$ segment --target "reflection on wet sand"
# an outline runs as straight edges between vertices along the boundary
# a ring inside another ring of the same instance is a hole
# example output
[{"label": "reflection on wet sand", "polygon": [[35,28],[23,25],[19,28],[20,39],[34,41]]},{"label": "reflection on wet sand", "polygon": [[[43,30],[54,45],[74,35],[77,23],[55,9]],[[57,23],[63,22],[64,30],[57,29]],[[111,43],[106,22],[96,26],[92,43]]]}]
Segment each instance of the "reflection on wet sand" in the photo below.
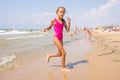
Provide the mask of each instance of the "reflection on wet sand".
[{"label": "reflection on wet sand", "polygon": [[54,76],[50,73],[52,72],[49,72],[49,80],[55,80]]},{"label": "reflection on wet sand", "polygon": [[[54,76],[51,72],[47,73],[49,74],[49,80],[58,80],[56,79],[55,78],[55,74]],[[67,74],[67,72],[62,72],[63,76],[63,80],[69,80]]]},{"label": "reflection on wet sand", "polygon": [[64,72],[63,73],[64,80],[69,80],[67,76],[67,74],[68,73]]}]

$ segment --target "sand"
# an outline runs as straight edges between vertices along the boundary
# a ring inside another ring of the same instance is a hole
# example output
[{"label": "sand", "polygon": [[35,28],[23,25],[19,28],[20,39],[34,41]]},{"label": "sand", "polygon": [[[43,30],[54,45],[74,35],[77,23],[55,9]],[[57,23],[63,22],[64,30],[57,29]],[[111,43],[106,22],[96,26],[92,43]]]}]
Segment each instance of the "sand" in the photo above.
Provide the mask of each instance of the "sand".
[{"label": "sand", "polygon": [[120,80],[120,32],[106,32],[98,31],[94,31],[94,36],[96,37],[96,41],[93,44],[94,50],[93,50],[87,54],[87,58],[89,62],[89,70],[88,68],[89,72],[88,70],[89,74],[88,72],[89,77],[88,75],[89,80]]},{"label": "sand", "polygon": [[86,52],[90,51],[91,49],[92,51],[92,47],[88,44],[86,44],[85,40],[81,39],[82,40],[76,40],[72,42],[65,45],[64,47],[67,53],[66,66],[72,71],[66,72],[62,71],[61,68],[61,59],[60,57],[56,58],[51,58],[49,63],[47,63],[46,58],[46,56],[44,56],[41,58],[35,58],[37,59],[31,62],[32,63],[28,62],[30,63],[26,65],[25,66],[18,69],[12,70],[7,71],[2,73],[1,71],[0,74],[0,80],[77,80],[81,79],[83,80],[87,80],[88,66],[88,61],[86,59]]},{"label": "sand", "polygon": [[[104,32],[104,33],[101,31],[95,31],[94,30],[93,35],[96,39],[96,41],[95,42],[91,42],[91,44],[87,43],[86,42],[84,39],[74,41],[66,46],[65,47],[66,53],[67,51],[67,55],[66,66],[72,71],[66,72],[61,71],[61,58],[52,58],[49,63],[47,63],[46,58],[46,56],[43,57],[39,59],[40,58],[38,58],[27,65],[18,69],[9,71],[4,73],[0,73],[0,80],[120,80],[120,49],[119,51],[120,43],[120,33],[116,32]],[[91,45],[92,43],[92,47]]]}]

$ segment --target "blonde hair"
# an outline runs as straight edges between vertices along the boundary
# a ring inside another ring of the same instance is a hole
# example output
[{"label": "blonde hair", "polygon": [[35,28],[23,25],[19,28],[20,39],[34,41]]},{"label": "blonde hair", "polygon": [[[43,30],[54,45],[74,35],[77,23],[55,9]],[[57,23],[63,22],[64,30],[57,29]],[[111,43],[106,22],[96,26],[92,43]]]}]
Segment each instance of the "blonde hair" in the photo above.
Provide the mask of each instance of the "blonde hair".
[{"label": "blonde hair", "polygon": [[56,13],[58,12],[60,8],[63,8],[66,13],[66,9],[62,6],[61,6],[57,8]]}]

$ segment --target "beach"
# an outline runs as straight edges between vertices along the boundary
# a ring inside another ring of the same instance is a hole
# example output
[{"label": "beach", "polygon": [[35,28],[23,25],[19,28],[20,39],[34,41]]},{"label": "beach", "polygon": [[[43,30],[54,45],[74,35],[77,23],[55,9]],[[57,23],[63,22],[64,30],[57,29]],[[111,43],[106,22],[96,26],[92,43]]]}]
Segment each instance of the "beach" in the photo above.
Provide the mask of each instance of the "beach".
[{"label": "beach", "polygon": [[[109,80],[119,80],[120,78],[119,76],[120,72],[120,68],[119,70],[120,64],[120,53],[119,49],[120,43],[120,36],[119,32],[103,32],[98,30],[94,30],[93,33],[94,40],[91,42],[85,42],[87,41],[83,38],[83,34],[78,35],[74,37],[69,37],[65,36],[64,41],[64,47],[67,53],[66,63],[66,67],[70,69],[70,71],[69,72],[65,72],[61,70],[61,58],[51,58],[49,63],[47,63],[46,59],[46,55],[48,54],[57,52],[57,48],[51,43],[41,49],[39,48],[34,47],[27,50],[22,51],[23,54],[21,54],[21,50],[19,54],[19,55],[16,52],[17,56],[25,56],[21,58],[13,60],[14,63],[14,61],[18,64],[19,62],[19,65],[17,66],[13,66],[8,69],[0,71],[0,80]],[[30,55],[23,55],[24,54],[29,51],[32,54]],[[52,38],[50,38],[50,42],[52,42]],[[36,52],[37,53],[33,55],[34,52]],[[43,50],[41,50],[44,49],[45,47],[45,51]],[[40,38],[36,40],[36,41],[40,39]],[[35,42],[34,46],[36,44]],[[40,47],[40,46],[41,45],[37,46]],[[20,66],[22,65],[24,65],[24,66]],[[40,53],[42,53],[43,51],[43,54]]]}]

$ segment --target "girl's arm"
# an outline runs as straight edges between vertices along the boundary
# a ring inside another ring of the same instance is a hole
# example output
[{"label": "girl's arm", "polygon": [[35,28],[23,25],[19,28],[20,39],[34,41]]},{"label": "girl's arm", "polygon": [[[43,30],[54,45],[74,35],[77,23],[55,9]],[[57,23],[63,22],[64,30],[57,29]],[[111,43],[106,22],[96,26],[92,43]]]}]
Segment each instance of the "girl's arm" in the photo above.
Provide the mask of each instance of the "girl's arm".
[{"label": "girl's arm", "polygon": [[66,30],[68,33],[70,30],[70,25],[71,21],[70,18],[67,18],[68,26],[65,21],[64,25]]},{"label": "girl's arm", "polygon": [[52,20],[50,24],[46,29],[45,27],[43,31],[45,32],[51,29],[54,24],[54,20]]}]

